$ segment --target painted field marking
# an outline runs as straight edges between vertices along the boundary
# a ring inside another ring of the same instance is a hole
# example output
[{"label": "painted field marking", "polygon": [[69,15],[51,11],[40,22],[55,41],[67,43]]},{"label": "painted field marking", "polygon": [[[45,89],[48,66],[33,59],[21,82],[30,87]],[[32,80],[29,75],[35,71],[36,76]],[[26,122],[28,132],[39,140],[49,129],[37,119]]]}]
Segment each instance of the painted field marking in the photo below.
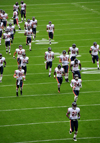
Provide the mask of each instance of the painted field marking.
[{"label": "painted field marking", "polygon": [[[57,93],[45,94],[40,94],[28,95],[18,96],[20,97],[12,96],[7,96],[3,97],[5,96],[1,97],[0,98],[0,99],[4,99],[15,98],[20,98],[29,97],[33,97],[46,96],[54,96],[58,95],[56,96],[65,95],[71,95],[69,94],[73,95],[73,93],[72,92],[68,92],[66,93],[59,93],[61,94]],[[86,94],[89,93],[87,94],[96,93],[100,93],[100,91],[87,91],[85,92],[81,92],[81,97],[83,93],[84,94]],[[99,81],[100,81],[100,80],[99,79]],[[28,83],[28,85],[29,85],[29,84]],[[14,86],[15,86],[15,85],[14,84]],[[84,95],[83,94],[83,96],[84,96]],[[89,96],[90,96],[91,95],[89,95]]]},{"label": "painted field marking", "polygon": [[[40,107],[28,108],[14,109],[8,109],[0,110],[0,112],[8,112],[17,111],[30,110],[37,110],[50,109],[62,108],[66,108],[70,106],[53,106],[51,107]],[[100,106],[100,104],[89,104],[87,105],[77,105],[80,107],[85,107],[96,106]]]},{"label": "painted field marking", "polygon": [[[41,39],[43,40],[36,40],[31,42],[35,42],[35,44],[49,44],[49,40],[48,40],[44,38]],[[58,42],[54,42],[54,40],[51,40],[51,43],[54,44],[58,44]]]},{"label": "painted field marking", "polygon": [[[5,127],[9,127],[18,126],[22,126],[31,125],[35,125],[48,124],[54,124],[63,123],[67,123],[68,122],[69,123],[71,121],[52,121],[50,122],[42,122],[32,123],[20,124],[16,124],[4,125],[0,125],[0,128]],[[87,120],[79,120],[79,122],[89,122],[92,121],[90,122],[95,121],[100,121],[100,119],[89,119]]]},{"label": "painted field marking", "polygon": [[[43,142],[47,142],[54,141],[52,142],[56,141],[60,141],[73,140],[72,138],[62,138],[60,139],[53,139],[39,140],[29,141],[15,142],[13,143],[36,143]],[[99,139],[100,137],[81,137],[76,139],[81,140],[95,139]]]}]

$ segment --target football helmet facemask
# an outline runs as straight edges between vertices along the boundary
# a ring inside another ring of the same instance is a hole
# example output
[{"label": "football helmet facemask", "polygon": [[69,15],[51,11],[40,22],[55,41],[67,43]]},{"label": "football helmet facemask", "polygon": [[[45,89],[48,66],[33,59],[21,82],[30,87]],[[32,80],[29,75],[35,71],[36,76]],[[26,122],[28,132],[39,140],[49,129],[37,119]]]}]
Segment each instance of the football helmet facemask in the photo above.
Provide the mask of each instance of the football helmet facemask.
[{"label": "football helmet facemask", "polygon": [[76,48],[76,44],[73,44],[72,47],[75,48]]},{"label": "football helmet facemask", "polygon": [[72,104],[72,108],[75,109],[76,109],[77,105],[76,102],[73,102]]}]

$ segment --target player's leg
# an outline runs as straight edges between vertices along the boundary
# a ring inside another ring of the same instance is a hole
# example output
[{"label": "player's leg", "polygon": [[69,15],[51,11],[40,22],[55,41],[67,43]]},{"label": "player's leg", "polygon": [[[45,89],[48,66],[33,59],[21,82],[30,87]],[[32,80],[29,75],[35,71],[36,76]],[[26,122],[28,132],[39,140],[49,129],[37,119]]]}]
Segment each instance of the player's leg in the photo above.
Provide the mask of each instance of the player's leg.
[{"label": "player's leg", "polygon": [[51,77],[51,73],[52,67],[52,62],[48,62],[50,63],[49,73],[49,77]]},{"label": "player's leg", "polygon": [[0,69],[1,74],[0,78],[0,82],[2,82],[3,72],[3,66],[1,66]]},{"label": "player's leg", "polygon": [[16,23],[18,26],[19,30],[21,30],[20,26],[18,22],[18,18],[16,18]]},{"label": "player's leg", "polygon": [[21,80],[20,83],[20,93],[22,96],[22,90],[23,84],[23,80]]},{"label": "player's leg", "polygon": [[51,32],[49,32],[49,43],[51,46]]},{"label": "player's leg", "polygon": [[69,82],[68,77],[69,66],[67,65],[68,66],[63,66],[65,73],[65,81],[68,82]]},{"label": "player's leg", "polygon": [[8,46],[7,41],[5,41],[6,53],[7,54],[8,54],[8,50],[7,46],[7,44]]},{"label": "player's leg", "polygon": [[73,120],[70,120],[70,127],[69,134],[70,134],[74,131],[74,127]]},{"label": "player's leg", "polygon": [[96,57],[97,65],[98,71],[99,69],[99,59],[98,55]]},{"label": "player's leg", "polygon": [[73,90],[74,96],[75,94],[74,98],[74,102],[77,102],[78,97],[79,93],[79,91],[77,90]]},{"label": "player's leg", "polygon": [[26,21],[26,11],[24,11],[24,21]]},{"label": "player's leg", "polygon": [[17,64],[20,65],[20,58],[17,58]]},{"label": "player's leg", "polygon": [[60,94],[60,79],[61,78],[57,77],[56,78],[58,85],[58,91]]},{"label": "player's leg", "polygon": [[1,43],[2,31],[0,31],[0,46],[1,44]]},{"label": "player's leg", "polygon": [[21,10],[21,19],[23,23],[23,10]]},{"label": "player's leg", "polygon": [[31,52],[31,38],[29,38],[29,49]]},{"label": "player's leg", "polygon": [[77,138],[78,128],[78,121],[76,121],[78,120],[74,121],[74,125],[75,129],[73,140],[76,141],[77,141],[76,136]]},{"label": "player's leg", "polygon": [[10,41],[8,41],[9,51],[9,55],[11,55],[10,49],[11,51],[11,45]]},{"label": "player's leg", "polygon": [[16,82],[16,96],[18,96],[18,88],[19,90],[18,79]]}]

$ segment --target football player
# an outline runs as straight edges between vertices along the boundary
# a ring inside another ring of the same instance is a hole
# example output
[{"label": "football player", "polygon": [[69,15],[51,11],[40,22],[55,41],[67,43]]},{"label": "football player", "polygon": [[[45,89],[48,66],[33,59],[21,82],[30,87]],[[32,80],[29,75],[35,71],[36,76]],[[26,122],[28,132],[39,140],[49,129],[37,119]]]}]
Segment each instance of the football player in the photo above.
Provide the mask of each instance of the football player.
[{"label": "football player", "polygon": [[29,56],[28,58],[24,52],[22,55],[22,57],[20,57],[20,61],[22,68],[24,71],[25,78],[26,80],[26,75],[27,69],[26,64],[28,64]]},{"label": "football player", "polygon": [[11,34],[11,43],[13,43],[15,31],[15,26],[12,25],[12,23],[9,23],[9,27],[8,25],[7,28]]},{"label": "football player", "polygon": [[2,33],[4,26],[3,25],[3,21],[2,23],[0,18],[0,44],[1,46],[1,41]]},{"label": "football player", "polygon": [[11,48],[10,39],[11,39],[11,35],[9,31],[9,29],[6,29],[4,34],[3,35],[3,39],[5,39],[5,44],[6,50],[6,54],[8,54],[8,46],[9,48],[9,55],[11,55],[11,51],[10,53]]},{"label": "football player", "polygon": [[18,14],[15,8],[14,10],[12,19],[13,18],[14,19],[13,22],[14,26],[18,25],[19,29],[20,30],[21,30],[20,26],[18,22]]},{"label": "football player", "polygon": [[68,77],[69,65],[68,66],[69,62],[69,55],[66,55],[66,51],[64,49],[62,53],[62,54],[59,58],[59,62],[62,63],[63,69],[64,67],[65,75],[65,81],[68,82],[69,82]]},{"label": "football player", "polygon": [[15,58],[16,52],[17,54],[17,62],[19,66],[20,63],[20,57],[22,57],[22,54],[25,53],[25,49],[22,49],[22,45],[19,45],[19,49],[17,48],[14,53],[13,56],[14,60]]},{"label": "football player", "polygon": [[[76,141],[77,141],[76,136],[77,138],[78,128],[78,119],[80,119],[80,108],[78,108],[76,102],[73,102],[72,105],[72,107],[68,108],[68,110],[66,114],[66,115],[70,120],[70,129],[69,133],[72,134],[73,131],[74,133],[73,140]],[[74,131],[75,129],[75,133]]]},{"label": "football player", "polygon": [[99,71],[99,63],[98,50],[100,55],[99,44],[98,46],[97,42],[94,42],[93,44],[94,45],[90,47],[89,53],[91,54],[92,58],[93,65],[94,64],[96,59],[97,62],[97,67]]},{"label": "football player", "polygon": [[[6,64],[5,57],[2,57],[2,54],[0,52],[0,75],[1,73],[0,78],[0,82],[2,82],[3,72],[3,67],[6,67]],[[4,61],[4,66],[3,64]]]},{"label": "football player", "polygon": [[4,10],[1,15],[2,21],[3,22],[4,30],[6,29],[7,25],[8,14],[7,13],[6,14]]},{"label": "football player", "polygon": [[36,33],[37,21],[34,16],[31,21],[32,30],[33,34],[33,41],[36,37]]},{"label": "football player", "polygon": [[1,8],[0,10],[0,20],[2,23],[2,14],[3,10]]},{"label": "football player", "polygon": [[[59,65],[55,68],[54,73],[54,78],[56,78],[58,85],[58,91],[60,94],[60,87],[62,83],[63,79],[62,75],[63,76],[65,76],[64,68],[61,67],[61,65]],[[57,77],[56,75],[57,73]]]},{"label": "football player", "polygon": [[49,41],[50,46],[51,44],[51,39],[53,39],[54,29],[55,31],[54,24],[53,25],[51,21],[49,21],[49,23],[46,27],[47,33],[48,31]]},{"label": "football player", "polygon": [[72,87],[74,95],[75,95],[74,100],[74,102],[76,102],[78,98],[79,94],[80,87],[81,89],[82,87],[82,83],[81,85],[82,81],[81,79],[78,79],[78,75],[76,73],[74,77],[76,78],[74,79],[72,79],[70,85]]},{"label": "football player", "polygon": [[79,50],[76,46],[76,44],[73,44],[71,48],[70,46],[68,52],[68,55],[71,50],[71,52],[70,57],[71,61],[75,61],[74,60],[79,53]]},{"label": "football player", "polygon": [[[81,80],[81,74],[80,73],[81,69],[81,65],[80,60],[76,59],[73,60],[75,61],[71,61],[70,65],[70,69],[72,72],[73,78],[74,80],[74,75],[77,74],[78,74],[78,76]],[[80,68],[80,69],[79,70],[79,68]]]},{"label": "football player", "polygon": [[23,82],[23,77],[25,80],[24,71],[20,65],[18,65],[18,70],[15,70],[15,72],[13,76],[15,79],[16,77],[16,94],[18,97],[18,90],[20,86],[20,93],[22,96],[22,92]]},{"label": "football player", "polygon": [[[52,51],[51,47],[48,48],[48,51],[45,52],[45,56],[44,59],[46,60],[46,69],[48,70],[48,68],[49,68],[49,77],[51,77],[51,70],[52,70],[52,61],[54,60],[54,52]],[[50,67],[50,68],[49,68]]]},{"label": "football player", "polygon": [[[13,6],[13,11],[15,9],[16,10],[18,15],[19,15],[20,10],[18,2],[16,2]],[[18,13],[18,11],[19,11],[19,12]]]},{"label": "football player", "polygon": [[31,22],[29,18],[26,23],[25,21],[24,27],[26,31],[27,30],[29,26],[30,28],[31,26]]},{"label": "football player", "polygon": [[26,37],[26,45],[29,45],[29,49],[31,52],[31,45],[32,39],[31,39],[33,32],[32,34],[32,30],[29,26],[28,28],[25,32],[24,34]]},{"label": "football player", "polygon": [[21,19],[23,23],[23,15],[24,17],[24,21],[26,21],[26,5],[22,0],[21,3]]}]

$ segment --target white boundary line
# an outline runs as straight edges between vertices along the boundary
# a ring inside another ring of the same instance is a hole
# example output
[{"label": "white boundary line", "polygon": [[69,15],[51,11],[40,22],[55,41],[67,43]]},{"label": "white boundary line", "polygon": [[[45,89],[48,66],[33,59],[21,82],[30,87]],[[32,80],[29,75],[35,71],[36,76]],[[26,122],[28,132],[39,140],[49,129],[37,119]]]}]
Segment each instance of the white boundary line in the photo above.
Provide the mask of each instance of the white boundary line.
[{"label": "white boundary line", "polygon": [[[0,110],[0,112],[4,112],[17,111],[30,110],[37,110],[42,109],[40,110],[46,109],[50,109],[63,108],[70,107],[68,106],[54,106],[50,107],[40,107],[28,108],[14,109],[10,109]],[[79,105],[77,106],[81,107],[79,106],[84,107],[90,106],[88,107],[93,106],[100,106],[100,104],[89,104],[87,105]]]},{"label": "white boundary line", "polygon": [[[61,94],[57,93],[45,94],[41,94],[27,95],[20,96],[18,97],[20,98],[29,97],[35,97],[38,96],[36,97],[41,96],[54,96],[58,95],[56,96],[60,95],[58,96],[63,95],[67,95],[72,94],[73,96],[73,93],[72,92],[69,92],[65,93],[59,93]],[[100,91],[87,91],[85,92],[81,92],[81,97],[82,95],[82,94],[86,94],[89,93],[87,94],[91,93],[89,94],[94,93],[99,93]],[[1,99],[5,99],[8,98],[6,99],[10,98],[19,98],[14,96],[6,96],[4,97],[0,97]]]},{"label": "white boundary line", "polygon": [[[35,125],[48,124],[52,124],[63,123],[67,123],[68,122],[69,123],[71,121],[53,121],[49,122],[44,122],[30,123],[22,124],[18,124],[4,125],[0,125],[0,129],[2,127],[7,127],[20,126],[31,125]],[[96,121],[100,121],[100,119],[89,119],[87,120],[79,120],[79,122],[85,122]]]}]

